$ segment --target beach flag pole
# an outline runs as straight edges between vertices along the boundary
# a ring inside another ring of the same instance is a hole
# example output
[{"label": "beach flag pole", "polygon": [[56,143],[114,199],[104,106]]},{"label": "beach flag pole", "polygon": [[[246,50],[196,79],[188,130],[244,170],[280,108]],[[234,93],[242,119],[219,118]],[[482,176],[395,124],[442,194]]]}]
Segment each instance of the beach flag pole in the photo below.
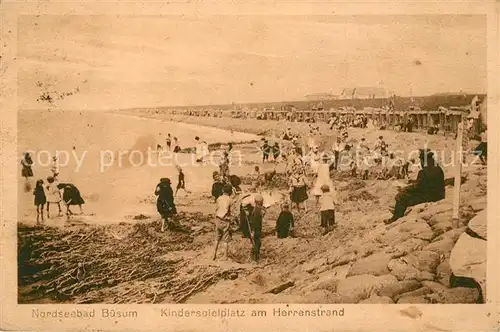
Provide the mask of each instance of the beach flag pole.
[{"label": "beach flag pole", "polygon": [[457,131],[457,135],[454,161],[455,161],[454,187],[453,206],[453,211],[452,222],[453,228],[459,228],[460,211],[459,213],[460,201],[461,175],[463,158],[462,155],[462,144],[464,127],[464,123],[463,119],[459,124],[458,122]]}]

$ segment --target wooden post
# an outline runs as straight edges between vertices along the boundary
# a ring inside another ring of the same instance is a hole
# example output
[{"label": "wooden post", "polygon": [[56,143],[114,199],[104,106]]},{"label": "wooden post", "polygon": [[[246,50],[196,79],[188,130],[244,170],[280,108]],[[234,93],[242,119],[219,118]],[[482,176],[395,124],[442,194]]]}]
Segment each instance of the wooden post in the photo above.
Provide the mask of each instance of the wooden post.
[{"label": "wooden post", "polygon": [[462,158],[462,150],[463,128],[464,124],[463,119],[458,125],[457,131],[457,135],[455,151],[455,156],[454,160],[455,164],[454,187],[453,205],[453,209],[452,224],[454,228],[458,228],[459,226],[460,213],[459,209],[460,205],[460,194],[461,180]]}]

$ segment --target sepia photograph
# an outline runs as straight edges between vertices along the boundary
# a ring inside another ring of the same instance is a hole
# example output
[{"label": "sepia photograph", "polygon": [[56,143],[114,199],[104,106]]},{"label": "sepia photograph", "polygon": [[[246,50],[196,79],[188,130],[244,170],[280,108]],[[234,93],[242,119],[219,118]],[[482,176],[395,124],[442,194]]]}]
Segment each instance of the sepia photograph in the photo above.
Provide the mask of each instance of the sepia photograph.
[{"label": "sepia photograph", "polygon": [[[17,21],[17,189],[17,281],[17,304],[486,304],[488,144],[487,15],[325,15],[20,15]],[[344,316],[341,307],[330,311],[329,315]]]}]

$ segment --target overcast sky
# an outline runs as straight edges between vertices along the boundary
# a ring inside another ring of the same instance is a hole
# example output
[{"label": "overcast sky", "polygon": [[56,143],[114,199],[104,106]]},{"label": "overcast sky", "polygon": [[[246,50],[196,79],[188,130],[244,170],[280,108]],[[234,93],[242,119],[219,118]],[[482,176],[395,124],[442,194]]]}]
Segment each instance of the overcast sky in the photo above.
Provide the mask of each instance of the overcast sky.
[{"label": "overcast sky", "polygon": [[170,105],[184,105],[293,100],[302,100],[306,94],[327,92],[338,94],[343,87],[368,86],[381,86],[402,95],[423,95],[441,92],[486,92],[486,21],[484,16],[448,16],[333,16],[329,17],[307,16],[217,16],[197,18],[190,17],[40,16],[20,17],[18,35],[18,95],[21,108],[42,108],[48,104],[37,102],[38,97],[44,90],[76,93],[54,102],[59,108],[98,109]]}]

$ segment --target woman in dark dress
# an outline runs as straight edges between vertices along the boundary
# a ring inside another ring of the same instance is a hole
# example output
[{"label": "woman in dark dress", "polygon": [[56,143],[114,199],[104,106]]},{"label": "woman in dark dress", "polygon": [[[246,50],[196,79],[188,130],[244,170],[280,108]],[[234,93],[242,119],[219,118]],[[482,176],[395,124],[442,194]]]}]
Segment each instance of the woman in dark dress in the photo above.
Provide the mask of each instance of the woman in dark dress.
[{"label": "woman in dark dress", "polygon": [[155,195],[158,196],[157,201],[157,210],[162,218],[161,228],[161,232],[165,232],[165,225],[170,230],[172,225],[169,221],[169,217],[177,213],[176,208],[174,202],[174,193],[171,187],[171,182],[169,178],[161,178],[159,183],[156,187],[155,191]]},{"label": "woman in dark dress", "polygon": [[290,197],[290,201],[295,204],[296,208],[300,212],[301,208],[300,205],[302,204],[304,205],[304,209],[307,213],[306,201],[309,199],[307,192],[307,184],[305,178],[305,176],[301,170],[295,168],[295,170],[292,174],[289,179]]},{"label": "woman in dark dress", "polygon": [[33,163],[32,158],[28,152],[25,152],[23,158],[21,161],[22,169],[22,175],[25,179],[25,192],[27,192],[31,191],[31,184],[29,178],[34,176],[33,175],[32,167]]},{"label": "woman in dark dress", "polygon": [[59,183],[56,188],[63,189],[63,200],[66,205],[67,209],[66,213],[68,217],[74,214],[70,209],[70,205],[78,205],[80,210],[80,214],[83,214],[82,206],[85,202],[80,193],[78,189],[75,185],[68,183]]},{"label": "woman in dark dress", "polygon": [[39,223],[40,215],[42,223],[44,221],[43,210],[47,200],[43,186],[44,182],[43,180],[39,179],[36,183],[36,184],[35,188],[33,192],[34,198],[34,205],[36,206],[37,212],[37,224]]}]

